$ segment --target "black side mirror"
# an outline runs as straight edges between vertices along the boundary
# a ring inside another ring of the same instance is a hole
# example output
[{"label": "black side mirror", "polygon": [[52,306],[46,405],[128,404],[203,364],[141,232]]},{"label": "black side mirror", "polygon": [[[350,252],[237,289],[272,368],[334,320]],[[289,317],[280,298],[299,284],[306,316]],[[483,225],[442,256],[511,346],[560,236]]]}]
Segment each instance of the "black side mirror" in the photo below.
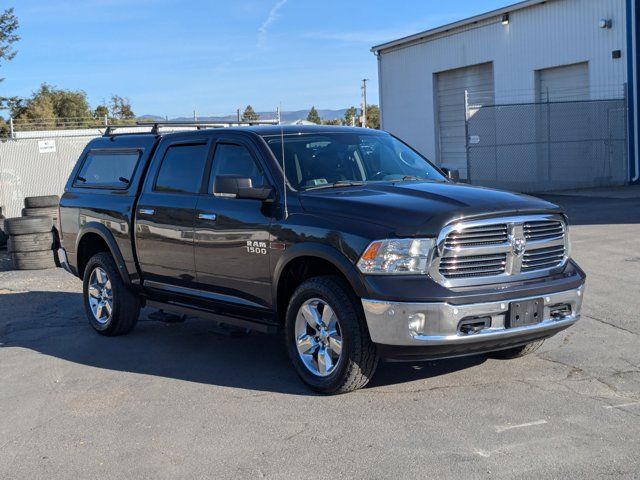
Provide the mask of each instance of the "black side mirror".
[{"label": "black side mirror", "polygon": [[253,187],[251,178],[249,178],[232,175],[220,175],[215,177],[214,182],[214,194],[218,196],[229,197],[243,199],[252,199],[264,201],[273,201],[273,189],[271,186],[259,187]]},{"label": "black side mirror", "polygon": [[455,169],[451,169],[444,167],[440,167],[444,174],[448,177],[447,178],[456,183],[460,182],[460,177],[459,170]]}]

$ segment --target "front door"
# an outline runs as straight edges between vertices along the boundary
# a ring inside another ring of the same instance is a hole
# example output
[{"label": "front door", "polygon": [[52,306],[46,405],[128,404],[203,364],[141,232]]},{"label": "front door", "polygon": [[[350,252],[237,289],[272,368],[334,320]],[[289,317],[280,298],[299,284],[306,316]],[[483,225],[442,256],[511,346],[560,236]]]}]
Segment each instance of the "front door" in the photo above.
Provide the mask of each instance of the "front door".
[{"label": "front door", "polygon": [[218,195],[214,190],[214,180],[217,175],[235,175],[251,178],[253,186],[264,186],[270,183],[260,161],[259,154],[250,143],[243,141],[241,137],[226,133],[217,140],[213,157],[211,172],[206,193],[199,198],[196,210],[195,227],[195,257],[198,288],[208,292],[210,298],[227,304],[231,307],[266,308],[271,307],[271,287],[269,269],[269,229],[274,206],[259,200],[234,198]]},{"label": "front door", "polygon": [[160,146],[152,164],[136,209],[136,249],[144,283],[148,287],[161,289],[171,286],[191,286],[195,280],[194,245],[194,216],[199,195],[203,187],[203,178],[208,156],[209,144],[207,140],[184,140],[176,139]]}]

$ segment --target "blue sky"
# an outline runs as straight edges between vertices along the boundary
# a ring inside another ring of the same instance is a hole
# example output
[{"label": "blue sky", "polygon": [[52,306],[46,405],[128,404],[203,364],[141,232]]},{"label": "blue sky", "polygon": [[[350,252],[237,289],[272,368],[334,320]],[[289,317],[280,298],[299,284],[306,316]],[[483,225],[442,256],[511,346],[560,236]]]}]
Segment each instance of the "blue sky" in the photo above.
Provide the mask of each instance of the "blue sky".
[{"label": "blue sky", "polygon": [[375,56],[369,51],[372,45],[437,26],[513,3],[507,0],[374,0],[370,1],[330,0],[192,0],[180,2],[175,0],[83,0],[77,1],[13,0],[13,6],[21,24],[17,58],[0,66],[0,95],[27,96],[43,82],[65,88],[85,90],[93,107],[114,93],[129,97],[137,114],[189,115],[194,109],[202,115],[232,112],[249,103],[258,111],[272,111],[281,101],[285,110],[303,109],[314,105],[319,108],[342,108],[359,103],[360,79],[369,77],[369,103],[377,103],[377,70]]}]

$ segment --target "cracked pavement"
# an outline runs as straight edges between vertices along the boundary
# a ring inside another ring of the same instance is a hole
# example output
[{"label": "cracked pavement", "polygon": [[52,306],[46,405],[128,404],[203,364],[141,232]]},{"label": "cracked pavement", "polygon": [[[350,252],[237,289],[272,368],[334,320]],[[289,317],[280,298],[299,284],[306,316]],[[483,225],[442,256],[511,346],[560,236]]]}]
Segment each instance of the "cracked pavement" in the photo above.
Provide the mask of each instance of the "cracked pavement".
[{"label": "cracked pavement", "polygon": [[79,281],[62,271],[10,272],[4,251],[0,256],[0,478],[197,478],[201,477],[338,478],[639,478],[640,466],[640,252],[640,195],[610,199],[606,195],[595,198],[584,196],[549,197],[567,208],[570,215],[573,255],[589,275],[581,322],[547,341],[535,355],[512,361],[491,360],[481,356],[426,363],[382,364],[372,384],[362,391],[335,397],[315,396],[303,387],[290,366],[280,339],[259,334],[236,338],[225,335],[204,320],[191,319],[181,325],[146,320],[147,310],[135,331],[126,337],[104,338],[93,333],[82,312]]}]

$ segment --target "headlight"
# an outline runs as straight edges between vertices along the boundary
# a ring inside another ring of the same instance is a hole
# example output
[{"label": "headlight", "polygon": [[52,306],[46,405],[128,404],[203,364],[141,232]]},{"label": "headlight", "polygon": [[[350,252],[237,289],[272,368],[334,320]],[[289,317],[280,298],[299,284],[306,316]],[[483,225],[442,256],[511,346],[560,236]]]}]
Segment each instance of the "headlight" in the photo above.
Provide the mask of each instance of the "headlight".
[{"label": "headlight", "polygon": [[374,241],[365,250],[357,264],[361,272],[367,274],[427,274],[431,257],[431,253],[435,244],[435,239],[430,238],[426,239],[393,239]]}]

